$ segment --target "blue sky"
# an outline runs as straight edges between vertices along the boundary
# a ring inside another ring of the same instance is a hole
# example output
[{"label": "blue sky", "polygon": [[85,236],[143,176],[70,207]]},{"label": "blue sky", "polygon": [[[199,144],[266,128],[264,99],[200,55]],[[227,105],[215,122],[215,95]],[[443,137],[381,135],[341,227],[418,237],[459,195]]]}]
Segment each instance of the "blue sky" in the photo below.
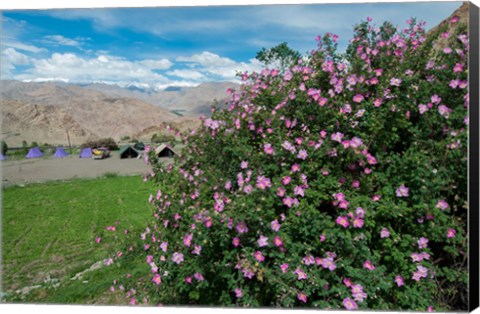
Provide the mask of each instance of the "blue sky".
[{"label": "blue sky", "polygon": [[406,26],[405,21],[412,16],[427,22],[427,28],[432,27],[450,15],[462,2],[446,2],[372,3],[289,5],[220,6],[186,7],[29,10],[2,10],[1,53],[2,79],[14,79],[28,81],[58,80],[76,83],[102,82],[123,85],[134,84],[160,88],[172,85],[190,86],[209,81],[234,81],[236,71],[258,71],[263,67],[254,57],[262,47],[270,48],[284,41],[303,54],[316,47],[315,36],[329,32],[339,35],[339,46],[343,50],[352,35],[353,25],[370,16],[378,26],[386,20],[402,28]]}]

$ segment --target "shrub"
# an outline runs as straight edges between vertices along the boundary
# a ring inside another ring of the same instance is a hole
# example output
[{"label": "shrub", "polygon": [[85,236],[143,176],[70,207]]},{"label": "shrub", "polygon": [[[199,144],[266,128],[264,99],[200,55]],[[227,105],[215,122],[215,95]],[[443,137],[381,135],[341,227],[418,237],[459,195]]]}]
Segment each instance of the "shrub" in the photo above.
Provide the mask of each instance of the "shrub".
[{"label": "shrub", "polygon": [[3,155],[7,155],[6,154],[8,150],[8,146],[6,142],[5,141],[1,141],[1,152]]},{"label": "shrub", "polygon": [[[235,306],[302,306],[326,309],[424,310],[465,310],[467,277],[467,178],[468,94],[466,89],[468,44],[465,25],[459,25],[445,34],[445,27],[426,37],[423,24],[410,19],[408,28],[399,32],[387,22],[377,30],[368,21],[360,23],[345,55],[336,54],[336,35],[328,34],[317,38],[319,47],[282,74],[274,69],[242,75],[243,84],[239,91],[232,91],[228,109],[214,112],[195,134],[184,137],[186,153],[172,165],[164,165],[151,158],[154,179],[160,188],[148,198],[153,207],[153,219],[141,234],[126,238],[125,249],[120,245],[116,256],[119,261],[142,255],[151,270],[139,278],[122,278],[112,289],[123,289],[131,303]],[[444,48],[434,45],[439,35],[446,40]]]},{"label": "shrub", "polygon": [[104,139],[94,140],[89,140],[82,144],[81,148],[91,147],[92,148],[101,147],[105,147],[109,149],[110,150],[118,150],[119,148],[117,144],[113,139],[114,138],[102,138]]}]

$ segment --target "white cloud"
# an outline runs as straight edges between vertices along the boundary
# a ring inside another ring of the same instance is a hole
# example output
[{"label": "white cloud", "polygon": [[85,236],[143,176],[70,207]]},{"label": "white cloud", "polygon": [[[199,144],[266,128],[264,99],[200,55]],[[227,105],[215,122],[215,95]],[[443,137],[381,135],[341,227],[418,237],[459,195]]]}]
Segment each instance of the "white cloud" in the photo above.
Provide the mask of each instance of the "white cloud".
[{"label": "white cloud", "polygon": [[198,64],[204,67],[225,66],[230,66],[235,64],[235,61],[228,58],[222,57],[207,51],[205,51],[200,54],[196,54],[188,57],[177,57],[175,61],[194,63]]},{"label": "white cloud", "polygon": [[1,54],[0,63],[1,72],[0,73],[2,79],[9,79],[13,78],[13,74],[17,66],[22,66],[30,64],[31,60],[27,55],[21,53],[10,47],[3,50]]},{"label": "white cloud", "polygon": [[231,59],[219,56],[219,55],[206,51],[205,51],[200,54],[196,54],[188,57],[177,57],[175,61],[187,63],[187,66],[192,66],[196,70],[206,75],[210,75],[217,76],[225,80],[235,80],[237,72],[242,72],[247,71],[251,72],[255,71],[258,72],[264,67],[257,59],[251,59],[247,62],[237,62]]},{"label": "white cloud", "polygon": [[15,76],[16,79],[28,81],[37,80],[59,80],[78,83],[89,83],[97,81],[111,82],[125,85],[134,82],[142,82],[152,85],[160,83],[164,84],[169,81],[166,77],[154,72],[149,68],[141,64],[118,57],[105,55],[101,55],[96,58],[84,58],[72,53],[53,53],[49,59],[36,59],[32,61],[32,67],[21,74]]},{"label": "white cloud", "polygon": [[205,79],[205,76],[200,72],[195,70],[183,69],[175,69],[177,70],[170,71],[166,73],[167,75],[174,76],[184,79],[197,80],[201,80]]},{"label": "white cloud", "polygon": [[48,51],[44,48],[40,48],[33,45],[26,44],[15,41],[11,41],[7,40],[2,44],[6,47],[10,47],[13,48],[17,50],[21,50],[26,52],[37,53]]},{"label": "white cloud", "polygon": [[163,58],[165,59],[153,60],[151,59],[139,61],[137,63],[148,68],[152,70],[165,70],[170,68],[173,64],[170,60]]},{"label": "white cloud", "polygon": [[79,46],[82,44],[78,41],[73,39],[67,38],[61,35],[47,35],[49,36],[44,36],[42,42],[48,44],[52,45],[71,46]]},{"label": "white cloud", "polygon": [[2,61],[4,60],[14,65],[28,65],[30,62],[30,58],[26,55],[21,53],[10,47],[5,49],[2,52]]}]

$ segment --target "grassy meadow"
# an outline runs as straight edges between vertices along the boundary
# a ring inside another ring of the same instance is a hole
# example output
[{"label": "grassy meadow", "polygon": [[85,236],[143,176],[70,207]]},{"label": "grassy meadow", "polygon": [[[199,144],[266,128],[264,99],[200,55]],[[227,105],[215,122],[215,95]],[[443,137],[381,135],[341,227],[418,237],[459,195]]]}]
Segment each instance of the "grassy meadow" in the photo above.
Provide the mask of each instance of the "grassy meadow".
[{"label": "grassy meadow", "polygon": [[[79,179],[9,187],[2,190],[2,291],[6,302],[38,303],[99,304],[126,303],[107,292],[113,280],[126,271],[114,265],[86,273],[81,279],[71,280],[75,275],[89,268],[94,264],[109,257],[108,252],[109,241],[95,242],[97,236],[106,233],[105,228],[119,222],[118,230],[144,228],[146,219],[151,215],[151,208],[148,203],[148,197],[155,189],[151,182],[144,182],[140,176],[123,176],[109,175],[98,179]],[[145,265],[144,261],[133,261],[131,265],[126,266],[131,273]],[[33,286],[37,287],[26,294],[17,294],[16,291]]]}]

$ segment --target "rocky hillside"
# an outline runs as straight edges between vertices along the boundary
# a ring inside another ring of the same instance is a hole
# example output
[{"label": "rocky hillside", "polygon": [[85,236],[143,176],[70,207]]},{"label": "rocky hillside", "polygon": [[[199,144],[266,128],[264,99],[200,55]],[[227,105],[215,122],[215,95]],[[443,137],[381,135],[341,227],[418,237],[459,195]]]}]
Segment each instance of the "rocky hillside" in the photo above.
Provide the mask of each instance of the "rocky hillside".
[{"label": "rocky hillside", "polygon": [[[5,135],[5,139],[10,146],[20,145],[22,141],[55,144],[67,144],[67,129],[72,144],[80,144],[89,139],[111,137],[117,140],[124,136],[131,136],[135,134],[143,134],[142,131],[149,128],[170,125],[184,129],[195,126],[195,121],[179,116],[159,107],[138,99],[133,98],[108,96],[98,91],[73,85],[50,83],[26,83],[15,81],[2,81],[1,107],[2,111],[2,133],[11,132]],[[14,137],[13,133],[20,134]]]}]

